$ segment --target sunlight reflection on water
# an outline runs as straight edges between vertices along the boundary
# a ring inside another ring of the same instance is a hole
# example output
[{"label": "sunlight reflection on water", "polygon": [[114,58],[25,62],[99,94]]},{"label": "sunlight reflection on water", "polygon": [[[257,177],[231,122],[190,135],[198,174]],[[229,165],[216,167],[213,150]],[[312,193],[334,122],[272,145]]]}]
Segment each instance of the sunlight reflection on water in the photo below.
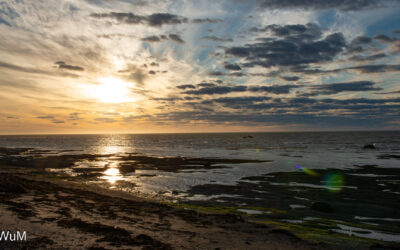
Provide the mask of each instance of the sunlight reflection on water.
[{"label": "sunlight reflection on water", "polygon": [[117,181],[122,179],[122,177],[118,168],[111,167],[113,168],[109,168],[104,172],[104,176],[102,178],[106,180],[110,183],[113,184]]}]

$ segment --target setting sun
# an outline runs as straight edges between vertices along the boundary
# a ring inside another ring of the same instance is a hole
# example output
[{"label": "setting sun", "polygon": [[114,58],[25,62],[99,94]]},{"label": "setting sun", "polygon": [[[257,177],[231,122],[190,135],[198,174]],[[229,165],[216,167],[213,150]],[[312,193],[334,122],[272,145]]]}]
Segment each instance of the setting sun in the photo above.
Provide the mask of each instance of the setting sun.
[{"label": "setting sun", "polygon": [[98,79],[101,84],[94,86],[90,89],[90,95],[95,98],[104,103],[119,103],[132,101],[135,99],[129,96],[130,92],[130,88],[131,88],[133,84],[124,81],[120,79],[113,77],[103,77]]}]

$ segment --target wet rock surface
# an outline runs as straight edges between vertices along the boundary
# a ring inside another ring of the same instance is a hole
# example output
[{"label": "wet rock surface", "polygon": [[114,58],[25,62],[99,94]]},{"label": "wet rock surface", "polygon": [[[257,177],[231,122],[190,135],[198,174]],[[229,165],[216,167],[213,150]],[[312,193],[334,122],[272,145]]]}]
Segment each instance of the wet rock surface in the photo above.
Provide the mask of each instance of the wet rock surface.
[{"label": "wet rock surface", "polygon": [[365,234],[364,238],[359,238],[361,245],[368,246],[370,232],[379,232],[388,235],[386,242],[398,239],[398,243],[392,242],[393,245],[400,245],[400,186],[400,168],[383,168],[373,165],[366,165],[362,166],[355,166],[351,169],[336,169],[314,170],[311,175],[303,171],[275,173],[243,178],[235,185],[225,185],[211,184],[194,186],[188,192],[190,196],[195,197],[200,195],[209,199],[203,198],[199,200],[181,201],[189,206],[199,207],[203,209],[217,210],[222,208],[228,211],[245,215],[255,221],[262,222],[274,221],[283,227],[292,229],[295,233],[307,238],[333,242],[339,237],[333,233],[343,230],[338,224],[346,225],[356,228]]},{"label": "wet rock surface", "polygon": [[0,242],[0,249],[111,249],[115,248],[132,249],[163,249],[226,248],[230,249],[237,248],[245,249],[250,243],[253,249],[262,249],[267,241],[275,249],[320,249],[321,245],[316,245],[300,239],[289,233],[281,233],[273,232],[270,226],[261,226],[244,221],[238,214],[207,214],[168,205],[146,201],[124,194],[107,190],[98,190],[68,182],[45,179],[41,180],[30,176],[20,176],[2,173],[0,177],[0,226],[4,229],[14,230],[20,226],[27,231],[27,242]]}]

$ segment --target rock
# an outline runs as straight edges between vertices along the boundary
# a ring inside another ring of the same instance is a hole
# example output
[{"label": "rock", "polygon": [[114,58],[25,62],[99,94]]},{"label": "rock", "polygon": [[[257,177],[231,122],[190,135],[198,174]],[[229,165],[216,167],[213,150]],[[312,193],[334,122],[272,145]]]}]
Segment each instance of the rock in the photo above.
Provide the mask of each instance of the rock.
[{"label": "rock", "polygon": [[385,247],[385,246],[378,243],[374,243],[370,245],[369,248],[369,249],[374,250],[380,250],[391,249],[393,248]]},{"label": "rock", "polygon": [[375,145],[373,144],[367,144],[363,146],[363,149],[376,149]]},{"label": "rock", "polygon": [[313,210],[322,212],[329,213],[333,212],[333,209],[331,205],[327,203],[323,202],[313,202],[311,206],[311,210],[312,208]]},{"label": "rock", "polygon": [[245,136],[243,136],[244,139],[249,138],[255,138],[253,136],[249,135]]}]

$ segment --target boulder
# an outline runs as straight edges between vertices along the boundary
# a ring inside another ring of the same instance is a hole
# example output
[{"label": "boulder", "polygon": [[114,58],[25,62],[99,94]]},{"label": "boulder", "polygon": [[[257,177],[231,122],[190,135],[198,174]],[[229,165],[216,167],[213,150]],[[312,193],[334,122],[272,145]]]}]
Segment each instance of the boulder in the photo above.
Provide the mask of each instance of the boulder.
[{"label": "boulder", "polygon": [[365,144],[363,147],[363,149],[376,149],[375,145],[373,144]]},{"label": "boulder", "polygon": [[329,213],[333,212],[333,209],[331,205],[325,202],[313,202],[311,206],[311,210],[312,208],[313,210],[322,212]]}]

